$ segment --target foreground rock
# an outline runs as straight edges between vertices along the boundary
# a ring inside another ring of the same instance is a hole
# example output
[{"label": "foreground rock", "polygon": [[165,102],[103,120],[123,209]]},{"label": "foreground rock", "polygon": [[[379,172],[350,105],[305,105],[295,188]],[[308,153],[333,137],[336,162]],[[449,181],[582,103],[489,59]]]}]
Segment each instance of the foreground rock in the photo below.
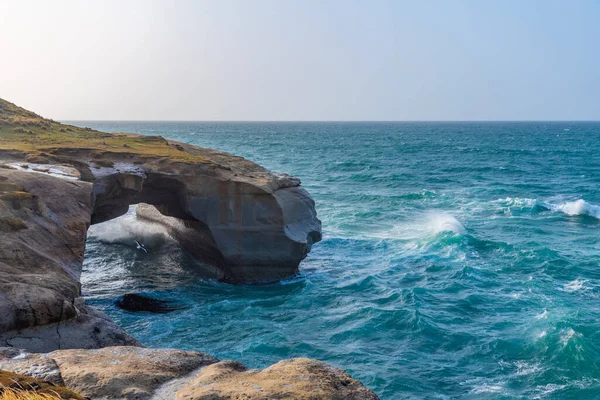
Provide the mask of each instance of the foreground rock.
[{"label": "foreground rock", "polygon": [[59,350],[46,354],[30,354],[11,348],[0,348],[0,368],[46,381],[56,385],[62,385],[93,399],[175,399],[184,400],[217,399],[335,399],[376,400],[377,396],[343,371],[316,360],[298,359],[283,361],[263,370],[248,370],[242,364],[232,361],[219,361],[213,357],[197,352],[168,349],[148,349],[136,347],[110,347],[97,350]]},{"label": "foreground rock", "polygon": [[280,399],[295,399],[299,400],[322,399],[339,400],[346,399],[377,400],[377,396],[343,371],[316,360],[299,358],[282,361],[263,370],[247,370],[242,364],[231,361],[224,361],[207,367],[184,388],[177,392],[177,400],[226,399],[248,399],[257,400]]}]

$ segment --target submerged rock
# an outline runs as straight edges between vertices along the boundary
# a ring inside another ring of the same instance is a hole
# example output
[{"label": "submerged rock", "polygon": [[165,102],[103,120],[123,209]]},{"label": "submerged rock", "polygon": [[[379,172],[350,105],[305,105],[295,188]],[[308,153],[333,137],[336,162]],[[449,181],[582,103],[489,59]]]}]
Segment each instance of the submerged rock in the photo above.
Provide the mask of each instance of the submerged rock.
[{"label": "submerged rock", "polygon": [[138,312],[141,311],[157,313],[168,313],[185,308],[179,305],[178,305],[172,301],[156,299],[140,294],[126,294],[119,299],[115,303],[118,307],[128,311]]}]

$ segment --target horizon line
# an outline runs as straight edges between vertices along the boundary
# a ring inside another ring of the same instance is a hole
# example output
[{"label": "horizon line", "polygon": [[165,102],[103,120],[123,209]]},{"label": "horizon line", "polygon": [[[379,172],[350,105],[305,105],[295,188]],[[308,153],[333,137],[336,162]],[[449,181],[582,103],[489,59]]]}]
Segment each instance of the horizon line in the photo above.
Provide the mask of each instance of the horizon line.
[{"label": "horizon line", "polygon": [[530,120],[450,120],[189,120],[185,119],[179,120],[155,120],[151,119],[143,120],[134,119],[130,120],[112,119],[59,119],[58,122],[149,122],[161,122],[165,123],[176,122],[215,123],[448,123],[452,122],[461,123],[498,123],[533,122],[554,123],[577,122],[600,122],[600,119],[558,120],[538,120],[534,119]]}]

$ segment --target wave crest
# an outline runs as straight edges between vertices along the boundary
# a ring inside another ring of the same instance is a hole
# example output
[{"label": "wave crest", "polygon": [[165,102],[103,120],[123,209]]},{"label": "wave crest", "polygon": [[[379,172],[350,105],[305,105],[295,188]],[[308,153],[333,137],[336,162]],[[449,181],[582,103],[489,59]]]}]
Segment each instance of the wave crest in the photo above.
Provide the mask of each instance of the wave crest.
[{"label": "wave crest", "polygon": [[464,225],[453,216],[447,213],[441,212],[430,212],[427,217],[426,223],[429,231],[434,234],[438,234],[442,232],[452,232],[458,234],[464,234],[466,231]]},{"label": "wave crest", "polygon": [[556,210],[561,211],[567,215],[572,216],[581,215],[585,215],[600,219],[600,206],[594,205],[587,202],[581,199],[575,201],[563,203],[555,207]]},{"label": "wave crest", "polygon": [[600,219],[600,206],[589,203],[582,199],[555,204],[550,202],[527,198],[512,198],[508,197],[504,199],[499,199],[495,202],[504,207],[514,210],[523,210],[530,209],[533,211],[544,211],[561,212],[569,216],[589,216],[595,218]]}]

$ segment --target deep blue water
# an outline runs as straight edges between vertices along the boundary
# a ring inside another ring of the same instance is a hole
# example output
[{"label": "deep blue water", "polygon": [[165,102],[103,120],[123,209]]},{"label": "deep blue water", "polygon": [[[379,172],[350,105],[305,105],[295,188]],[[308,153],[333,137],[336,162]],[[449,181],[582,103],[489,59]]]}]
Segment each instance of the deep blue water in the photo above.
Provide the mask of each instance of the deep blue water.
[{"label": "deep blue water", "polygon": [[[84,295],[147,345],[200,350],[223,359],[236,359],[251,367],[264,367],[283,358],[307,356],[344,368],[385,399],[422,398],[450,399],[575,398],[600,398],[600,123],[196,123],[76,122],[80,125],[107,131],[124,131],[155,135],[241,155],[272,170],[297,175],[316,201],[318,214],[323,223],[324,238],[301,265],[301,276],[267,286],[232,286],[197,277],[187,255],[161,233],[136,223],[131,215],[92,229],[86,252],[83,281]],[[117,296],[130,291],[145,291],[161,298],[178,299],[189,308],[169,314],[152,315],[123,312],[113,305]],[[149,257],[136,251],[130,239],[142,237],[152,251]]]}]

